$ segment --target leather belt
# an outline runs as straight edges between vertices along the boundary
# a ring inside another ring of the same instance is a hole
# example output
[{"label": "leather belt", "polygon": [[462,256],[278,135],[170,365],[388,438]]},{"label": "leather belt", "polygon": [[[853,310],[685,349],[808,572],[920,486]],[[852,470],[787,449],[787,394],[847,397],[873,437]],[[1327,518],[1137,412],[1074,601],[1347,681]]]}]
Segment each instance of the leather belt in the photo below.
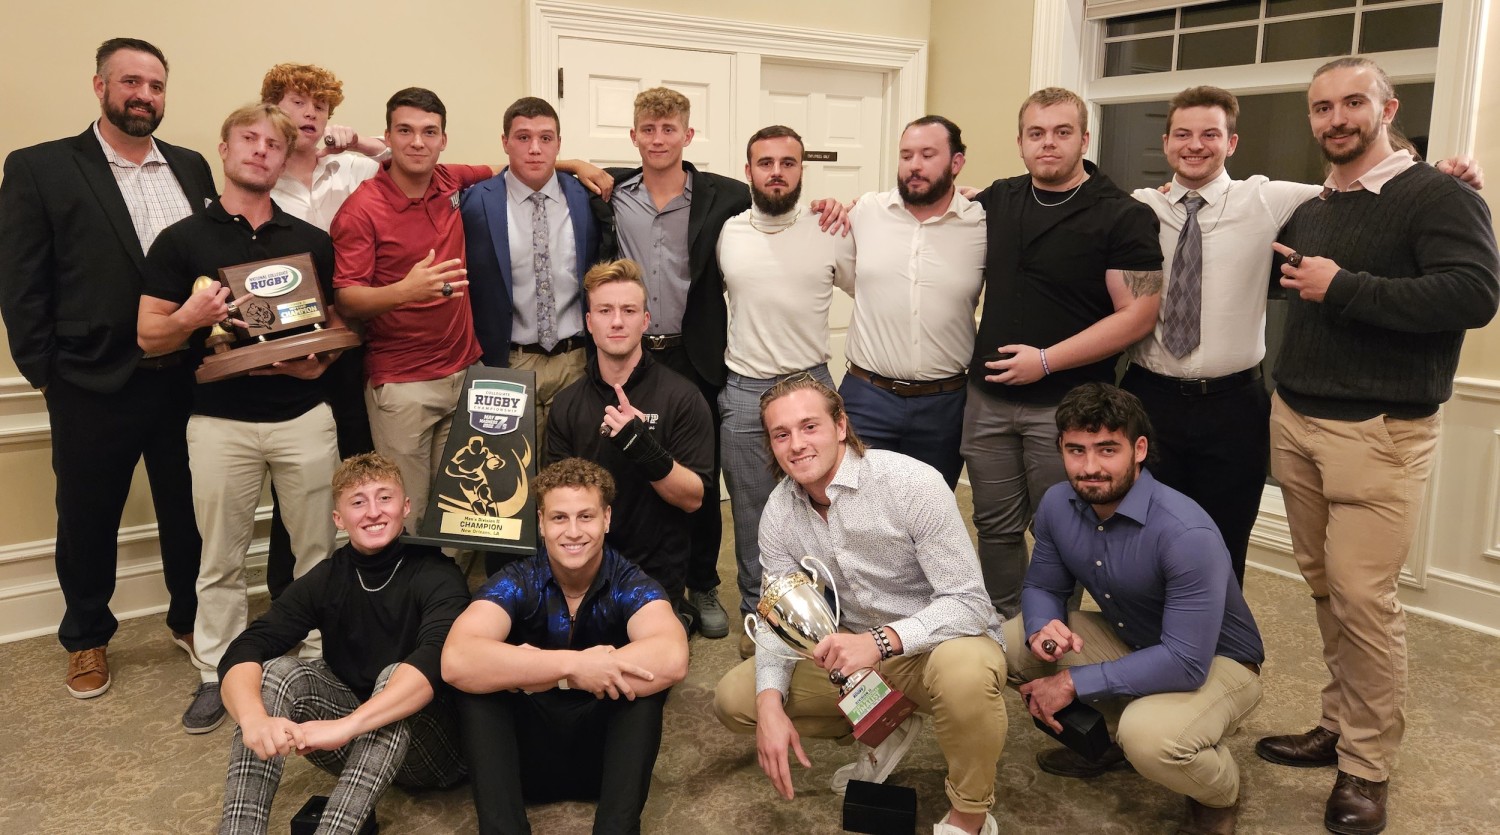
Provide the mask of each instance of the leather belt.
[{"label": "leather belt", "polygon": [[139,361],[137,366],[138,370],[163,370],[182,366],[184,359],[182,351],[175,351],[168,354],[158,356],[142,357]]},{"label": "leather belt", "polygon": [[923,396],[956,391],[967,386],[967,374],[961,374],[932,381],[910,381],[887,378],[869,371],[849,362],[847,371],[854,376],[872,384],[876,387],[903,397]]},{"label": "leather belt", "polygon": [[550,356],[555,356],[583,348],[585,344],[583,336],[575,335],[559,341],[550,351],[537,344],[526,344],[512,343],[511,349],[523,353]]},{"label": "leather belt", "polygon": [[1260,365],[1235,373],[1213,378],[1178,378],[1161,375],[1135,363],[1130,368],[1137,373],[1141,380],[1159,389],[1174,392],[1185,397],[1211,395],[1243,386],[1261,380],[1263,375]]},{"label": "leather belt", "polygon": [[650,350],[663,350],[680,346],[682,342],[682,334],[643,334],[642,339],[642,346]]}]

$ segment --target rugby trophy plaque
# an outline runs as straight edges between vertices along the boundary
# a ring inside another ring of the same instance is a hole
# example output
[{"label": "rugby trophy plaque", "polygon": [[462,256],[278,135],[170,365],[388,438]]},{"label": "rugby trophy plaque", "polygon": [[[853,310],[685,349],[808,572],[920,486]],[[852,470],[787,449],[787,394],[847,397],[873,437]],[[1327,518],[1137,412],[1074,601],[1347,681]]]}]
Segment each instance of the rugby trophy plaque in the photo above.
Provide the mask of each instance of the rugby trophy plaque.
[{"label": "rugby trophy plaque", "polygon": [[[213,326],[206,341],[208,352],[196,372],[197,381],[207,383],[244,375],[277,363],[359,346],[359,336],[347,327],[327,325],[326,303],[321,294],[317,273],[309,253],[305,253],[219,269],[219,281],[230,288],[230,318],[245,322],[245,329],[223,323]],[[194,282],[193,291],[198,292],[214,280],[203,275]],[[236,308],[234,301],[244,298],[244,303]]]},{"label": "rugby trophy plaque", "polygon": [[[839,631],[841,612],[837,591],[827,567],[813,556],[805,556],[800,563],[807,573],[796,571],[766,582],[756,613],[746,614],[745,633],[752,635],[759,649],[779,657],[797,660],[811,659],[815,648],[824,638]],[[830,681],[840,690],[839,706],[852,725],[855,738],[871,747],[877,746],[915,710],[915,704],[900,691],[892,687],[872,668],[864,668],[847,677],[837,670],[828,673]],[[787,655],[760,644],[761,631],[772,633],[797,654]],[[830,610],[818,569],[827,580],[834,599],[834,608]]]},{"label": "rugby trophy plaque", "polygon": [[536,508],[530,485],[537,472],[536,452],[535,375],[532,371],[476,366],[467,371],[442,458],[434,477],[420,531],[403,537],[403,541],[434,546],[528,555],[535,553],[537,537]]}]

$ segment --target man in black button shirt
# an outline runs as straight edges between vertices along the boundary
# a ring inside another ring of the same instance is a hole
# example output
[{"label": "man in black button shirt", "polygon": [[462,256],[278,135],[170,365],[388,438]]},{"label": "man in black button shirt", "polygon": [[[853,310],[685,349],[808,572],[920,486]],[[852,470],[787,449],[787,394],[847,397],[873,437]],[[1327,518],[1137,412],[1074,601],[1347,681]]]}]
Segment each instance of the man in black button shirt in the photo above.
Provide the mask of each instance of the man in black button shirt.
[{"label": "man in black button shirt", "polygon": [[[300,576],[333,550],[331,478],[338,462],[334,422],[320,378],[333,356],[309,356],[239,377],[195,385],[193,413],[187,431],[194,502],[205,553],[196,585],[200,604],[195,625],[197,658],[202,682],[183,720],[188,733],[212,732],[224,719],[216,668],[230,641],[244,628],[248,617],[243,562],[253,533],[254,517],[267,469],[276,483]],[[274,257],[310,252],[325,301],[331,298],[332,246],[328,234],[279,210],[269,194],[285,166],[287,151],[296,142],[297,127],[274,105],[258,104],[232,112],[222,127],[219,152],[224,164],[225,192],[204,211],[166,228],[151,247],[138,317],[138,342],[148,354],[173,350],[187,342],[195,359],[202,356],[207,328],[228,316],[229,289],[216,282],[196,293],[191,288],[197,276],[217,276],[218,269]],[[329,321],[337,324],[337,314],[328,307]]]},{"label": "man in black button shirt", "polygon": [[593,266],[583,280],[588,297],[586,324],[598,351],[588,362],[584,377],[559,393],[548,419],[547,463],[575,456],[595,461],[609,471],[621,489],[613,504],[617,521],[606,541],[660,583],[681,609],[691,544],[691,515],[703,502],[714,455],[714,429],[708,407],[696,386],[642,349],[642,336],[650,321],[640,268],[628,258]]},{"label": "man in black button shirt", "polygon": [[1029,174],[995,182],[974,199],[987,210],[986,288],[981,321],[969,370],[969,392],[964,419],[962,450],[973,489],[979,556],[989,594],[999,613],[1009,618],[1019,613],[1021,586],[1026,564],[1025,531],[1046,489],[1066,478],[1056,451],[1055,407],[1072,387],[1090,381],[1114,383],[1114,362],[1125,348],[1152,331],[1158,311],[1163,274],[1155,213],[1119,189],[1082,157],[1088,146],[1086,105],[1075,93],[1059,88],[1046,88],[1030,95],[1020,110],[1018,145]]}]

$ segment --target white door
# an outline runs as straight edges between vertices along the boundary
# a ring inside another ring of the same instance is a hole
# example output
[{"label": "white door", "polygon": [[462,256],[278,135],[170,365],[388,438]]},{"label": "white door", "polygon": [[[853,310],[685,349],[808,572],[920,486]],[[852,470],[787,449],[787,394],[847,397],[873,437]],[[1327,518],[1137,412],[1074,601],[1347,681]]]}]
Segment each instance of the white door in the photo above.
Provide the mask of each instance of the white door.
[{"label": "white door", "polygon": [[640,167],[640,156],[630,140],[635,96],[643,90],[663,85],[682,93],[691,102],[690,125],[696,133],[684,157],[700,169],[743,179],[743,164],[735,165],[737,143],[732,137],[732,54],[717,52],[702,52],[578,38],[563,38],[559,40],[562,92],[558,107],[562,123],[562,156],[584,159],[602,166]]},{"label": "white door", "polygon": [[[884,148],[888,147],[886,106],[887,74],[882,71],[764,62],[761,68],[761,110],[763,125],[780,124],[793,128],[803,137],[805,150],[814,158],[804,164],[803,194],[806,201],[830,196],[846,203],[865,193],[878,190],[882,182],[894,180],[894,160],[887,161]],[[841,380],[845,367],[844,349],[853,301],[841,292],[835,292],[830,314],[831,338],[830,370],[836,381]],[[890,176],[882,178],[882,164],[891,166]],[[837,155],[836,160],[818,161],[819,156]]]}]

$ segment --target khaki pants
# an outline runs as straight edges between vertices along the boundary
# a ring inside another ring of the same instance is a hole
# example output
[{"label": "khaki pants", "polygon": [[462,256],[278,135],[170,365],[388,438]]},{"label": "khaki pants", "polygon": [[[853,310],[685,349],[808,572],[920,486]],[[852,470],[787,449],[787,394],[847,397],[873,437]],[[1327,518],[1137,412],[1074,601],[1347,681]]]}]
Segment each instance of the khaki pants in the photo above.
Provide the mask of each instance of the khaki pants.
[{"label": "khaki pants", "polygon": [[[1223,739],[1234,733],[1262,696],[1261,678],[1240,663],[1223,657],[1214,657],[1205,683],[1195,691],[1159,693],[1130,699],[1114,699],[1096,705],[1116,729],[1115,739],[1139,774],[1209,807],[1228,807],[1238,802],[1239,769]],[[1057,664],[1041,661],[1026,648],[1024,626],[1020,618],[1006,621],[1007,663],[1013,684],[1049,676],[1066,667],[1091,665],[1121,658],[1133,651],[1120,640],[1098,612],[1069,612],[1069,628],[1083,638],[1084,651],[1066,654]]]},{"label": "khaki pants", "polygon": [[372,438],[376,450],[396,464],[402,475],[405,491],[412,504],[405,527],[408,532],[417,533],[427,510],[433,478],[443,464],[442,458],[467,369],[436,380],[384,384],[366,387],[365,396]]},{"label": "khaki pants", "polygon": [[1411,545],[1424,497],[1440,426],[1440,414],[1417,420],[1398,420],[1382,416],[1361,422],[1314,419],[1298,414],[1278,396],[1273,401],[1271,424],[1272,473],[1281,482],[1296,560],[1312,592],[1330,683],[1322,690],[1322,728],[1341,734],[1338,746],[1339,769],[1362,778],[1381,782],[1389,778],[1392,760],[1403,736],[1407,675],[1404,610],[1397,596],[1397,581]]},{"label": "khaki pants", "polygon": [[[555,397],[561,390],[582,377],[585,369],[585,350],[580,348],[553,356],[522,352],[512,348],[509,357],[509,367],[520,370],[530,370],[536,374],[535,395],[536,435],[537,441],[536,459],[540,467],[545,466],[548,460],[546,456],[547,417]],[[598,419],[604,420],[602,412]]]},{"label": "khaki pants", "polygon": [[[985,635],[947,640],[928,653],[895,657],[877,664],[877,669],[892,687],[902,691],[916,703],[918,712],[932,717],[934,733],[949,766],[945,789],[954,809],[967,813],[987,812],[993,805],[997,765],[1005,744],[1007,720],[1003,699],[1006,658],[999,644]],[[838,692],[824,672],[808,660],[796,663],[785,708],[799,734],[814,738],[850,739],[853,731],[846,717],[838,710]],[[753,734],[757,723],[754,657],[727,672],[715,690],[715,710],[720,722],[736,733]]]},{"label": "khaki pants", "polygon": [[246,628],[248,616],[244,563],[253,533],[254,516],[268,471],[276,487],[295,560],[294,575],[300,577],[332,552],[334,541],[332,476],[339,463],[334,419],[329,405],[320,404],[295,419],[273,423],[257,423],[193,415],[188,422],[187,436],[195,512],[204,545],[197,584],[198,608],[194,631],[195,660],[203,682],[218,681],[217,666],[230,642]]}]

